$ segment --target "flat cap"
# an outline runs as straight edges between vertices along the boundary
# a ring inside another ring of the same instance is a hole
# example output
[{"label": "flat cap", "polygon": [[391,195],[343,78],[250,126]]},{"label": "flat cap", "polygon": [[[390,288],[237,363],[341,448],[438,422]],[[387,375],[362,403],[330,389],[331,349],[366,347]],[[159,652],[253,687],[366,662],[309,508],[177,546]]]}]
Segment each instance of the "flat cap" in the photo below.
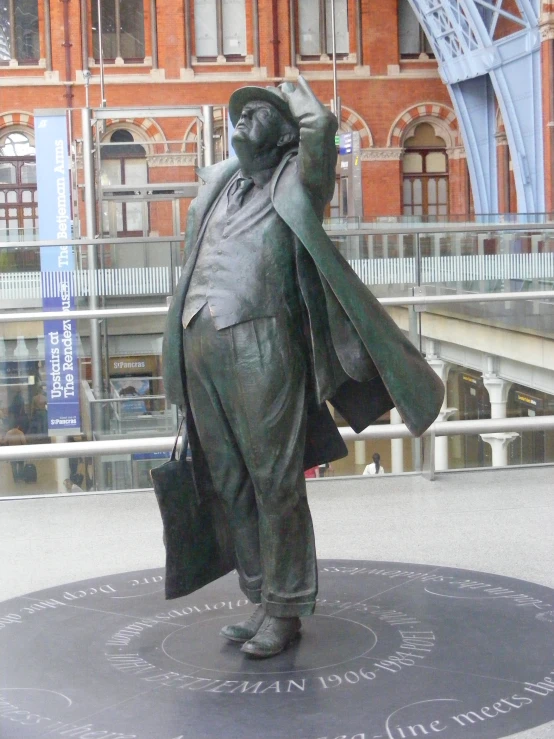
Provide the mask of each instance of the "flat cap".
[{"label": "flat cap", "polygon": [[235,126],[240,118],[244,105],[249,102],[256,101],[261,101],[268,102],[280,111],[287,120],[296,126],[298,125],[291,113],[288,102],[287,93],[293,92],[295,88],[291,83],[283,83],[277,87],[273,86],[266,87],[250,86],[240,88],[232,93],[229,102],[229,113],[232,124]]}]

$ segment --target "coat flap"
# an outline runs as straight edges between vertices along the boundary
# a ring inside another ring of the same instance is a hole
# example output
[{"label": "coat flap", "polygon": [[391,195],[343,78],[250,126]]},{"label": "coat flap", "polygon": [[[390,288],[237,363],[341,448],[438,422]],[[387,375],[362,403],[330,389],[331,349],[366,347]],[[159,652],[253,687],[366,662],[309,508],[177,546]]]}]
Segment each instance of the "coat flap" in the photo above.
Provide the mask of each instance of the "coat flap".
[{"label": "coat flap", "polygon": [[289,167],[279,170],[279,178],[274,187],[274,206],[278,213],[300,240],[314,261],[322,278],[327,282],[356,330],[382,379],[388,393],[410,431],[417,436],[421,435],[437,417],[444,397],[444,385],[413,344],[408,340],[328,238],[312,207],[308,196],[298,181],[293,168]]}]

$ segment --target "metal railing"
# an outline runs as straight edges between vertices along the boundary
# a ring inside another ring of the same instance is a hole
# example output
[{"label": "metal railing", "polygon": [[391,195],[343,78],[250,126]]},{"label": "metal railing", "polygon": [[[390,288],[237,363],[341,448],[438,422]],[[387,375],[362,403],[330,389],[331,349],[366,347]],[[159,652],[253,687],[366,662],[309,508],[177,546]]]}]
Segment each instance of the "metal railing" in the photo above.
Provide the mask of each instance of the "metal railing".
[{"label": "metal railing", "polygon": [[[422,307],[450,303],[488,303],[514,301],[547,301],[554,300],[554,290],[542,291],[485,293],[473,293],[438,295],[415,295],[408,297],[379,298],[379,302],[384,306],[415,306]],[[93,319],[141,316],[156,316],[165,315],[168,311],[168,305],[132,308],[118,307],[99,309],[79,309],[68,312],[62,311],[39,311],[0,313],[0,323],[6,323],[49,320],[54,319],[64,319],[69,317],[77,319]]]},{"label": "metal railing", "polygon": [[[0,462],[82,457],[100,457],[104,455],[117,455],[162,452],[170,452],[175,441],[174,436],[135,439],[124,439],[104,441],[45,444],[0,448]],[[544,430],[554,430],[554,415],[520,418],[508,418],[437,422],[433,423],[421,437],[426,440],[423,466],[419,473],[431,480],[435,479],[434,442],[437,437],[444,437],[474,434],[489,434],[509,432],[524,432]],[[339,427],[339,432],[345,441],[368,440],[384,440],[413,438],[412,434],[404,424],[392,424],[370,426],[358,434],[351,427]],[[99,491],[90,491],[83,494],[94,494]],[[7,501],[14,496],[6,496]],[[110,492],[116,493],[121,491],[114,490]]]}]

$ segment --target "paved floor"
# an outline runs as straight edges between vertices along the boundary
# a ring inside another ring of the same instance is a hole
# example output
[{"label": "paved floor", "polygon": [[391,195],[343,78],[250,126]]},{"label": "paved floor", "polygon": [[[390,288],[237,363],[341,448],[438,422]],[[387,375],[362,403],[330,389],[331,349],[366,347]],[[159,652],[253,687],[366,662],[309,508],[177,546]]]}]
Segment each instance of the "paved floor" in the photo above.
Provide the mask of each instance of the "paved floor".
[{"label": "paved floor", "polygon": [[[443,473],[432,483],[417,475],[385,476],[378,478],[335,478],[311,481],[308,487],[320,558],[383,560],[458,567],[509,576],[554,587],[554,467],[544,467]],[[65,583],[109,574],[164,566],[161,524],[154,496],[150,493],[138,493],[14,500],[0,498],[0,519],[3,525],[0,541],[0,600]],[[519,739],[554,739],[554,722],[517,735]]]}]

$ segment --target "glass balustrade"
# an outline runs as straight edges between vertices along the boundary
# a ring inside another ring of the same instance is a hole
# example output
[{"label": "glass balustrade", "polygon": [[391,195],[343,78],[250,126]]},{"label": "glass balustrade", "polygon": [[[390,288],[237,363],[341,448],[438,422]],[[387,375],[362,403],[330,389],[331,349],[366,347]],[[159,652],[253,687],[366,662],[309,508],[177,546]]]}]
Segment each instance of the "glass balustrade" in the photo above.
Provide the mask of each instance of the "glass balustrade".
[{"label": "glass balustrade", "polygon": [[[177,428],[177,411],[166,402],[162,376],[161,356],[165,306],[180,276],[183,242],[177,237],[134,238],[96,241],[97,269],[91,270],[89,245],[75,244],[75,269],[68,273],[41,272],[37,246],[7,238],[0,248],[0,426],[3,445],[16,446],[17,426],[27,444],[51,444],[60,441],[114,441],[114,453],[96,458],[36,459],[36,480],[25,468],[29,461],[0,462],[0,488],[2,496],[64,492],[67,478],[75,491],[150,488],[149,470],[169,455],[167,451],[116,452],[118,440],[171,438]],[[369,289],[384,302],[391,316],[426,356],[446,382],[446,401],[440,420],[474,420],[495,417],[532,417],[554,414],[553,302],[547,293],[554,290],[554,228],[468,228],[454,230],[452,225],[427,230],[403,224],[384,223],[369,226],[328,224],[329,237]],[[504,460],[507,465],[554,462],[554,432],[537,430],[499,439],[474,434],[437,439],[438,469],[489,466]],[[415,439],[348,441],[349,456],[320,471],[327,476],[362,474],[376,451],[386,472],[413,472],[421,467],[421,446]],[[89,318],[66,318],[56,325],[61,359],[70,357],[70,371],[54,359],[50,325],[29,315],[41,311],[44,300],[65,291],[73,296],[75,309],[88,309],[92,292],[97,309],[135,309],[135,314],[100,316],[92,325]],[[64,425],[64,404],[67,400],[79,408],[76,423]],[[495,302],[474,301],[477,296],[489,293],[508,296]],[[408,305],[414,295],[442,301],[425,305]],[[392,412],[379,420],[378,426],[401,422]],[[513,294],[533,293],[529,299],[515,300]],[[345,421],[334,411],[336,424],[345,427]],[[14,313],[22,314],[18,320],[3,320]],[[95,341],[101,350],[93,357]],[[458,302],[463,295],[474,302]],[[54,403],[52,388],[59,394]]]}]

